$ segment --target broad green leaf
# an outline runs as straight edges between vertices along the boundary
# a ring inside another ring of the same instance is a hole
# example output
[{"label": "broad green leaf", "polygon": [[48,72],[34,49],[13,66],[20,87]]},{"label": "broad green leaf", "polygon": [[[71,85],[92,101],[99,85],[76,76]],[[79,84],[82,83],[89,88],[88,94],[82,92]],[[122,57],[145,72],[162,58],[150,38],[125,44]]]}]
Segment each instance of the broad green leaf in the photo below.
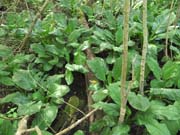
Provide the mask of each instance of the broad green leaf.
[{"label": "broad green leaf", "polygon": [[[42,133],[42,135],[53,135],[53,134],[47,131],[41,131]],[[34,134],[33,133],[33,135],[34,135]],[[35,133],[35,135],[36,135],[36,134]]]},{"label": "broad green leaf", "polygon": [[97,120],[90,125],[90,131],[93,132],[97,132],[101,131],[101,130],[105,125],[105,121],[102,119],[98,119],[100,120]]},{"label": "broad green leaf", "polygon": [[77,71],[83,73],[87,73],[88,71],[83,65],[71,64],[66,64],[65,68],[69,70],[70,71]]},{"label": "broad green leaf", "polygon": [[17,54],[14,56],[11,64],[19,64],[31,61],[34,57],[34,55],[32,54],[28,54],[30,55],[19,53],[21,54]]},{"label": "broad green leaf", "polygon": [[48,71],[52,69],[53,67],[54,66],[50,64],[46,62],[47,63],[42,63],[43,65],[43,69],[44,71]]},{"label": "broad green leaf", "polygon": [[170,48],[170,49],[178,54],[180,54],[180,52],[179,48],[176,47],[171,45]]},{"label": "broad green leaf", "polygon": [[80,99],[76,96],[71,96],[68,101],[68,104],[66,106],[64,111],[71,117],[73,117],[74,113],[78,111],[77,110],[76,108],[78,108],[80,104]]},{"label": "broad green leaf", "polygon": [[120,57],[118,58],[117,58],[115,63],[114,64],[112,71],[112,75],[115,80],[120,80],[121,76],[121,70],[122,62],[122,58]]},{"label": "broad green leaf", "polygon": [[115,126],[112,130],[112,135],[127,135],[130,130],[130,127],[127,125],[119,125]]},{"label": "broad green leaf", "polygon": [[56,83],[50,85],[48,85],[48,88],[49,96],[55,98],[60,98],[67,94],[70,90],[68,86],[64,85],[60,85]]},{"label": "broad green leaf", "polygon": [[59,27],[64,28],[66,27],[67,23],[67,15],[63,14],[65,13],[58,14],[59,13],[55,14],[54,15],[54,20],[57,24]]},{"label": "broad green leaf", "polygon": [[120,83],[121,82],[116,82],[118,83],[113,83],[108,86],[107,87],[107,88],[109,92],[109,94],[112,99],[116,104],[120,105],[121,98],[120,95],[120,85],[119,87]]},{"label": "broad green leaf", "polygon": [[4,45],[0,44],[0,57],[6,57],[10,55],[11,53],[12,55],[12,51],[11,48],[8,47]]},{"label": "broad green leaf", "polygon": [[109,103],[101,102],[102,101],[99,102],[94,104],[93,107],[102,109],[106,114],[113,116],[119,116],[119,105],[113,103]]},{"label": "broad green leaf", "polygon": [[35,92],[34,92],[31,97],[32,97],[33,101],[44,101],[46,98],[44,89],[43,91],[39,90]]},{"label": "broad green leaf", "polygon": [[106,38],[103,31],[105,31],[99,28],[95,28],[97,29],[93,31],[93,34],[96,36],[92,38],[96,39],[97,37],[97,40],[104,41],[106,41]]},{"label": "broad green leaf", "polygon": [[38,56],[42,57],[46,57],[45,47],[43,45],[34,43],[35,44],[31,44],[31,48],[34,52],[38,54]]},{"label": "broad green leaf", "polygon": [[148,44],[148,50],[147,54],[148,52],[147,56],[149,56],[155,58],[157,57],[158,51],[158,45],[154,44]]},{"label": "broad green leaf", "polygon": [[18,92],[14,92],[16,93],[9,94],[6,96],[2,98],[1,97],[0,104],[2,104],[10,102],[17,105],[25,104],[30,102],[29,98],[24,95],[24,94]]},{"label": "broad green leaf", "polygon": [[180,88],[180,78],[177,82],[177,87]]},{"label": "broad green leaf", "polygon": [[150,69],[153,73],[155,77],[159,80],[161,79],[161,68],[160,68],[158,63],[156,59],[155,61],[155,59],[151,57],[147,57],[147,64]]},{"label": "broad green leaf", "polygon": [[87,63],[89,67],[98,79],[104,81],[106,80],[106,75],[108,71],[108,70],[107,66],[105,62],[102,58],[97,57],[91,60],[87,60],[89,61]]},{"label": "broad green leaf", "polygon": [[118,46],[122,43],[123,39],[123,33],[122,26],[119,26],[117,29],[116,34],[115,32],[116,44]]},{"label": "broad green leaf", "polygon": [[59,59],[58,56],[54,56],[53,59],[52,59],[49,61],[48,62],[49,64],[54,65],[58,64],[59,63]]},{"label": "broad green leaf", "polygon": [[162,71],[162,76],[164,80],[172,79],[172,78],[176,77],[177,74],[179,70],[179,67],[178,66],[175,62],[169,61],[163,66]]},{"label": "broad green leaf", "polygon": [[166,31],[167,27],[173,23],[176,17],[176,16],[174,12],[170,12],[170,10],[162,10],[162,11],[158,16],[157,15],[153,24],[152,31],[156,32],[154,33],[157,34],[158,34]]},{"label": "broad green leaf", "polygon": [[71,17],[68,21],[68,26],[67,24],[66,32],[69,34],[74,31],[78,24],[78,20],[76,18],[72,18],[71,20]]},{"label": "broad green leaf", "polygon": [[110,29],[115,29],[116,27],[116,20],[112,12],[113,11],[107,10],[106,10],[105,14],[104,14],[106,19],[107,20],[105,20]]},{"label": "broad green leaf", "polygon": [[114,45],[111,44],[107,42],[104,42],[100,43],[98,50],[97,49],[95,53],[103,52],[104,50],[108,51],[106,50],[112,50]]},{"label": "broad green leaf", "polygon": [[163,121],[163,123],[165,123],[169,130],[171,134],[172,135],[177,135],[178,134],[178,130],[180,130],[180,119],[178,120],[170,120],[172,121],[168,120]]},{"label": "broad green leaf", "polygon": [[0,83],[1,83],[8,86],[13,86],[14,84],[13,80],[12,79],[12,78],[6,76],[2,76],[1,78],[0,76]]},{"label": "broad green leaf", "polygon": [[104,127],[102,131],[101,130],[100,135],[110,135],[111,133],[111,128],[109,127]]},{"label": "broad green leaf", "polygon": [[50,85],[54,83],[61,83],[61,79],[65,76],[62,74],[54,74],[56,75],[48,76],[47,81],[46,81],[48,85]]},{"label": "broad green leaf", "polygon": [[101,119],[103,119],[105,123],[103,124],[106,126],[111,127],[115,127],[113,126],[117,125],[117,121],[116,117],[108,115],[106,115]]},{"label": "broad green leaf", "polygon": [[97,90],[99,91],[95,91],[92,96],[93,100],[96,102],[97,102],[101,101],[107,97],[108,93],[108,91],[106,90]]},{"label": "broad green leaf", "polygon": [[73,42],[77,41],[77,40],[80,36],[82,33],[86,31],[84,28],[80,28],[75,30],[68,36],[68,40],[71,42]]},{"label": "broad green leaf", "polygon": [[166,98],[170,100],[174,100],[175,101],[180,100],[180,89],[173,89],[159,88],[151,88],[150,90],[150,94],[153,95],[155,95]]},{"label": "broad green leaf", "polygon": [[153,79],[152,81],[151,79],[150,86],[153,88],[163,88],[165,83],[163,80],[161,80]]},{"label": "broad green leaf", "polygon": [[82,52],[78,51],[74,53],[74,63],[78,65],[84,65],[86,61],[86,55]]},{"label": "broad green leaf", "polygon": [[79,130],[75,132],[74,135],[85,135],[83,131],[81,130]]},{"label": "broad green leaf", "polygon": [[137,120],[140,125],[145,125],[145,126],[147,130],[150,134],[151,135],[171,135],[170,132],[167,127],[164,123],[160,123],[150,115],[149,115],[145,113],[144,114],[140,114],[137,116]]},{"label": "broad green leaf", "polygon": [[10,72],[6,71],[0,70],[0,76],[6,76],[10,74]]},{"label": "broad green leaf", "polygon": [[5,36],[7,32],[2,28],[0,28],[0,37],[1,37]]},{"label": "broad green leaf", "polygon": [[17,112],[19,116],[26,115],[31,115],[36,113],[39,112],[43,104],[40,100],[39,102],[35,103],[37,102],[30,102],[26,104],[19,105],[18,108]]},{"label": "broad green leaf", "polygon": [[60,53],[59,54],[59,49],[54,45],[45,45],[45,49],[46,51],[51,53],[55,55],[59,55]]},{"label": "broad green leaf", "polygon": [[33,89],[36,88],[37,84],[36,85],[35,79],[34,79],[32,74],[31,71],[19,69],[20,70],[18,70],[14,73],[12,78],[15,84],[20,87],[26,90],[28,90],[28,91]]},{"label": "broad green leaf", "polygon": [[3,135],[13,135],[16,131],[13,125],[10,120],[3,120],[3,122],[0,126],[0,134]]},{"label": "broad green leaf", "polygon": [[92,7],[86,5],[82,5],[81,7],[82,11],[90,17],[93,16],[93,11]]},{"label": "broad green leaf", "polygon": [[110,31],[106,29],[105,30],[104,28],[103,33],[107,41],[112,42],[113,42],[115,37],[114,36],[111,31]]},{"label": "broad green leaf", "polygon": [[129,92],[128,97],[128,101],[131,106],[136,109],[141,111],[145,111],[149,108],[150,104],[148,98],[144,97],[143,96],[139,94],[137,95],[133,92]]},{"label": "broad green leaf", "polygon": [[56,117],[58,111],[58,107],[53,105],[49,105],[47,106],[43,109],[41,109],[41,111],[35,115],[35,117],[32,123],[33,128],[34,126],[38,126],[41,130],[46,130],[48,127],[49,129],[49,127]]},{"label": "broad green leaf", "polygon": [[65,75],[65,79],[68,85],[72,84],[72,83],[74,79],[72,72],[68,70],[66,70]]},{"label": "broad green leaf", "polygon": [[180,109],[179,111],[180,106],[180,102],[178,101],[177,100],[174,104],[166,106],[162,105],[157,105],[157,103],[155,102],[151,102],[151,105],[149,109],[147,110],[156,116],[157,117],[162,118],[160,119],[175,120],[180,119]]}]

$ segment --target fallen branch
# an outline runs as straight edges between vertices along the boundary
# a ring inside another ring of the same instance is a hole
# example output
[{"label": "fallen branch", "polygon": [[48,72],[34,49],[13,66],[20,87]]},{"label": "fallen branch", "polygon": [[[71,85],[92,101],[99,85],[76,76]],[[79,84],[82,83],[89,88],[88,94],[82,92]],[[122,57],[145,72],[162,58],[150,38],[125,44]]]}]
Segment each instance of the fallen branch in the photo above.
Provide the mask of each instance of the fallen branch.
[{"label": "fallen branch", "polygon": [[61,131],[54,135],[62,135],[66,133],[77,126],[82,122],[89,117],[95,112],[99,109],[93,109],[93,110],[80,119],[78,120],[74,123],[65,129]]},{"label": "fallen branch", "polygon": [[27,124],[29,116],[26,116],[24,117],[20,120],[18,124],[18,128],[15,134],[16,135],[24,135],[24,133],[34,132],[34,130],[37,134],[38,135],[42,135],[41,131],[38,126],[36,126],[33,128],[27,129]]}]

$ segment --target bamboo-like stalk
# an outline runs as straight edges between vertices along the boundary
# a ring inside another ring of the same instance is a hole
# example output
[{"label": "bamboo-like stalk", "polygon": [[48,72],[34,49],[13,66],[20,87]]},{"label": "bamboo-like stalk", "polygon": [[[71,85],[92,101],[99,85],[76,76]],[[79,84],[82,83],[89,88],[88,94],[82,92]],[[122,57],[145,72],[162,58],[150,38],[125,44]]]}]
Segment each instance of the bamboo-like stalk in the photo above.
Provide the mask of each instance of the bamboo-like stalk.
[{"label": "bamboo-like stalk", "polygon": [[128,58],[128,46],[129,30],[129,21],[130,5],[130,0],[125,0],[124,9],[124,16],[123,23],[124,27],[123,32],[123,52],[122,67],[121,84],[121,106],[120,111],[119,122],[122,123],[124,122],[124,119],[126,111],[126,101],[127,97],[126,84],[127,68]]},{"label": "bamboo-like stalk", "polygon": [[174,0],[172,0],[170,8],[170,12],[168,18],[167,28],[166,33],[165,47],[165,56],[168,57],[169,57],[168,52],[168,48],[169,44],[168,46],[169,41],[168,43],[169,39],[169,28],[168,28],[170,24],[171,16],[172,11],[174,3],[175,3]]},{"label": "bamboo-like stalk", "polygon": [[143,96],[144,94],[144,79],[145,69],[146,57],[147,53],[148,41],[148,35],[147,20],[147,0],[143,0],[143,47],[142,54],[141,63],[140,78],[140,87],[139,85],[140,92]]}]

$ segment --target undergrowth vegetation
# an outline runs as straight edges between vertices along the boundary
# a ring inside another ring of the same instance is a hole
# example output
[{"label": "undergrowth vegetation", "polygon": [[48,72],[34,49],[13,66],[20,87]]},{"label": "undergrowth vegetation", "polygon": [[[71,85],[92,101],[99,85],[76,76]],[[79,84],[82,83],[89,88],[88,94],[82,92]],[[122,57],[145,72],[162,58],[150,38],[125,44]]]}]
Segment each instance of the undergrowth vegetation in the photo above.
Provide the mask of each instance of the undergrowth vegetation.
[{"label": "undergrowth vegetation", "polygon": [[[31,135],[40,135],[39,131],[44,135],[53,135],[68,127],[83,117],[89,112],[88,107],[88,99],[91,97],[93,101],[92,107],[99,110],[95,112],[93,123],[87,120],[64,134],[69,135],[86,135],[90,134],[107,135],[176,135],[180,129],[180,40],[180,21],[178,13],[180,7],[177,0],[148,0],[147,11],[148,9],[147,22],[149,36],[145,72],[144,95],[139,94],[139,86],[143,38],[142,15],[142,0],[132,0],[130,12],[129,25],[128,57],[127,76],[127,86],[128,94],[125,120],[123,124],[119,124],[118,120],[119,116],[121,101],[120,89],[122,60],[123,46],[123,0],[97,0],[90,4],[82,0],[49,0],[43,12],[41,7],[44,1],[40,0],[31,0],[19,1],[1,0],[1,5],[0,33],[0,134],[5,135],[13,135],[19,130],[22,119],[27,118],[21,130],[26,130],[30,128],[38,127],[38,132],[36,129],[31,132]],[[90,71],[97,78],[90,81],[87,89],[87,80],[86,76]],[[90,59],[85,51],[90,48],[94,56]],[[23,42],[26,35],[28,35],[26,42]],[[87,95],[89,88],[91,95]],[[29,27],[34,23],[32,29]],[[83,19],[87,19],[85,23]]]}]

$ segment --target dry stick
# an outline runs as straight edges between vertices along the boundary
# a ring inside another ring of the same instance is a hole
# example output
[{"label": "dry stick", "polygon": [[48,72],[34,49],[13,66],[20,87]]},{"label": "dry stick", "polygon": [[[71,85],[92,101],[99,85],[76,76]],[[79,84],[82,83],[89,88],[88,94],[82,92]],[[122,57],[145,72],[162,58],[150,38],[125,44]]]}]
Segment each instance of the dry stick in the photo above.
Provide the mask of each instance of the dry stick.
[{"label": "dry stick", "polygon": [[22,133],[18,135],[24,135],[24,133],[28,133],[33,132],[35,131],[37,134],[38,135],[42,135],[42,133],[38,126],[34,126],[36,127],[28,129],[22,131]]},{"label": "dry stick", "polygon": [[170,12],[168,17],[168,21],[166,33],[165,46],[165,56],[168,57],[168,47],[169,33],[169,28],[171,17],[171,11],[173,7],[174,3],[174,0],[172,0],[170,8]]},{"label": "dry stick", "polygon": [[122,123],[124,122],[124,119],[126,111],[126,99],[127,95],[126,88],[126,82],[127,70],[128,54],[128,44],[129,28],[129,21],[130,5],[130,0],[125,0],[124,11],[123,27],[124,25],[123,33],[123,53],[122,66],[121,83],[121,106],[120,111],[119,122]]},{"label": "dry stick", "polygon": [[24,133],[28,133],[31,132],[36,131],[37,135],[42,135],[41,131],[38,126],[36,126],[33,128],[27,129],[27,123],[29,116],[25,116],[19,121],[18,126],[18,128],[15,134],[16,135],[24,135]]},{"label": "dry stick", "polygon": [[148,35],[147,20],[147,0],[143,0],[143,47],[142,54],[141,63],[140,78],[140,87],[139,85],[140,92],[143,96],[144,94],[144,79],[145,69],[146,57],[147,53],[148,41]]},{"label": "dry stick", "polygon": [[16,135],[22,135],[24,132],[25,131],[27,130],[27,123],[29,116],[26,116],[24,117],[20,120],[18,124],[18,128],[15,134]]},{"label": "dry stick", "polygon": [[74,123],[65,129],[54,135],[62,135],[66,133],[77,126],[86,119],[92,115],[94,115],[92,114],[98,110],[99,109],[93,109],[93,110],[80,119],[78,120]]},{"label": "dry stick", "polygon": [[43,5],[40,9],[39,11],[36,15],[28,30],[28,32],[25,36],[19,48],[18,49],[19,53],[20,52],[24,49],[29,38],[36,23],[38,19],[41,15],[45,8],[49,2],[51,0],[46,0]]}]

